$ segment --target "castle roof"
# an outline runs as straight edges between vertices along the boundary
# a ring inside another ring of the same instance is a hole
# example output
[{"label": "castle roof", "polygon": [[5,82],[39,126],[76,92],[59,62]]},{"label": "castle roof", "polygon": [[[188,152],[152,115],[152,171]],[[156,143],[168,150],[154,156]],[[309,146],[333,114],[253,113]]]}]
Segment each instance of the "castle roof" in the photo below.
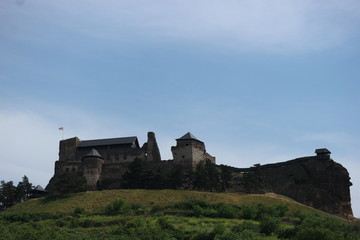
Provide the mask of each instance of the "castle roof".
[{"label": "castle roof", "polygon": [[96,149],[91,149],[91,151],[86,155],[83,157],[92,157],[103,158]]},{"label": "castle roof", "polygon": [[37,185],[34,189],[34,190],[41,191],[46,191],[39,185]]},{"label": "castle roof", "polygon": [[44,189],[39,185],[38,185],[33,189],[32,188],[31,193],[36,194],[45,194],[48,192]]},{"label": "castle roof", "polygon": [[133,148],[140,148],[137,137],[135,136],[131,137],[115,138],[103,139],[89,140],[81,141],[79,146],[80,148],[91,147],[103,146],[116,145],[121,145]]},{"label": "castle roof", "polygon": [[326,148],[319,148],[321,149],[316,149],[315,152],[317,154],[323,155],[330,154],[332,153]]},{"label": "castle roof", "polygon": [[184,140],[193,140],[203,143],[202,141],[201,141],[192,134],[192,133],[189,132],[187,133],[183,136],[180,138],[176,139],[177,141],[181,140],[179,141]]}]

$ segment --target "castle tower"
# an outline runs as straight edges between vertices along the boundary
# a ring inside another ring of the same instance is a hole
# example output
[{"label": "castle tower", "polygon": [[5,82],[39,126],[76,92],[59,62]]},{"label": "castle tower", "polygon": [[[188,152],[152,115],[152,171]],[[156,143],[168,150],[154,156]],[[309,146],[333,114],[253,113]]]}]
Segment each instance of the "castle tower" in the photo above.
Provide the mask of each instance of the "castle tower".
[{"label": "castle tower", "polygon": [[322,160],[330,160],[330,156],[331,152],[326,148],[319,148],[321,149],[316,149],[315,152],[317,155],[317,159]]},{"label": "castle tower", "polygon": [[146,159],[149,161],[154,162],[160,162],[161,160],[160,150],[159,150],[154,132],[148,132],[147,137],[148,135],[148,139],[147,141],[144,145],[144,148],[143,146],[146,155]]},{"label": "castle tower", "polygon": [[195,169],[198,164],[202,161],[209,160],[215,164],[215,157],[213,157],[207,153],[206,154],[205,144],[194,136],[194,135],[189,132],[180,138],[176,139],[177,145],[172,147],[171,149],[173,156],[175,165],[176,164],[184,165],[183,166],[188,169]]},{"label": "castle tower", "polygon": [[104,163],[103,157],[99,154],[97,150],[93,149],[89,152],[89,153],[82,158],[83,164],[83,175],[86,179],[87,183],[87,190],[96,190],[97,188],[98,181],[100,177],[103,163]]}]

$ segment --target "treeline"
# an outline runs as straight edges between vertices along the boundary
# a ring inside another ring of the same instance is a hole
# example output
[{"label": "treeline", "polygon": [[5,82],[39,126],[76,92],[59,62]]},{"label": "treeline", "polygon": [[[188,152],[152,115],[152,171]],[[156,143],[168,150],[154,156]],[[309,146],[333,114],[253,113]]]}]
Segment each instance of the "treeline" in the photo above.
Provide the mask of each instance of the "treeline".
[{"label": "treeline", "polygon": [[20,182],[16,185],[14,185],[13,181],[11,181],[5,182],[3,179],[0,183],[0,211],[3,211],[8,208],[14,205],[24,201],[28,200],[31,195],[32,185],[27,177],[28,176],[24,176],[21,182]]},{"label": "treeline", "polygon": [[191,189],[214,192],[222,192],[230,187],[232,178],[232,173],[229,167],[223,165],[217,166],[209,161],[198,164],[195,170],[185,170],[180,164],[170,169],[159,166],[154,166],[141,159],[134,159],[136,160],[129,165],[128,169],[122,178],[122,188],[133,189]]}]

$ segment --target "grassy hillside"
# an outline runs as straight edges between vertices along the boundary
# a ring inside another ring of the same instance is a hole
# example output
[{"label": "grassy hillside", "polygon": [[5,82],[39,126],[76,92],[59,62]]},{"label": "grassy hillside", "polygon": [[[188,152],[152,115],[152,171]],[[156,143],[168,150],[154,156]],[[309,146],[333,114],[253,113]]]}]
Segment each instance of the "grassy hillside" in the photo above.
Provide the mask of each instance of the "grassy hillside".
[{"label": "grassy hillside", "polygon": [[164,190],[107,190],[74,194],[59,198],[47,198],[33,199],[15,206],[0,214],[0,239],[149,239],[266,239],[327,240],[336,239],[351,240],[360,239],[360,225],[356,222],[349,222],[298,203],[288,198],[274,194],[251,194],[217,193],[190,191]]},{"label": "grassy hillside", "polygon": [[211,203],[215,203],[222,202],[237,205],[253,205],[262,204],[269,205],[277,203],[282,203],[288,205],[290,211],[300,210],[304,212],[321,212],[319,211],[294,201],[286,197],[275,194],[253,194],[231,193],[215,193],[194,191],[172,190],[105,190],[103,191],[92,191],[69,195],[63,198],[51,199],[47,198],[33,199],[21,204],[19,204],[9,209],[7,212],[19,213],[28,212],[32,213],[37,212],[46,212],[53,211],[72,212],[77,207],[81,207],[87,212],[98,211],[103,209],[109,204],[116,199],[124,199],[126,202],[134,204],[140,204],[146,206],[158,205],[159,206],[166,206],[170,204],[191,199],[204,200]]}]

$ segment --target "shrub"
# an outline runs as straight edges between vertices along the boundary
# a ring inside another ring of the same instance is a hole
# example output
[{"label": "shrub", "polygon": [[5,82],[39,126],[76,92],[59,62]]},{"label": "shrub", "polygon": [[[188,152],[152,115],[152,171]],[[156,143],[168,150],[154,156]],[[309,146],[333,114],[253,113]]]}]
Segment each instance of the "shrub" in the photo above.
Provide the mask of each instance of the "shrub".
[{"label": "shrub", "polygon": [[117,199],[113,201],[113,202],[106,206],[105,211],[106,214],[115,214],[124,213],[130,211],[130,206],[126,204],[125,200],[121,199]]},{"label": "shrub", "polygon": [[239,209],[229,204],[220,203],[216,205],[215,204],[216,212],[216,217],[225,218],[234,218],[239,216]]},{"label": "shrub", "polygon": [[157,223],[160,227],[162,229],[171,230],[175,230],[174,226],[170,224],[166,218],[162,217],[161,217],[157,219]]},{"label": "shrub", "polygon": [[301,230],[297,232],[295,239],[298,240],[336,240],[340,239],[336,236],[336,234],[331,231],[331,230],[318,227],[314,227],[316,228],[309,228],[301,229]]},{"label": "shrub", "polygon": [[276,218],[268,216],[267,216],[263,218],[260,223],[260,232],[266,234],[266,235],[270,235],[278,230],[280,226],[280,220]]},{"label": "shrub", "polygon": [[73,215],[79,216],[81,214],[85,213],[85,209],[80,207],[77,207],[75,208],[73,213],[75,214]]},{"label": "shrub", "polygon": [[241,217],[244,219],[255,219],[257,215],[257,209],[253,206],[245,205],[241,207]]},{"label": "shrub", "polygon": [[288,205],[284,204],[274,204],[272,207],[274,208],[274,212],[276,217],[284,217],[286,213],[287,213],[289,208],[288,209]]},{"label": "shrub", "polygon": [[293,239],[296,234],[296,229],[294,228],[284,228],[286,229],[281,229],[279,232],[278,237],[281,239]]}]

